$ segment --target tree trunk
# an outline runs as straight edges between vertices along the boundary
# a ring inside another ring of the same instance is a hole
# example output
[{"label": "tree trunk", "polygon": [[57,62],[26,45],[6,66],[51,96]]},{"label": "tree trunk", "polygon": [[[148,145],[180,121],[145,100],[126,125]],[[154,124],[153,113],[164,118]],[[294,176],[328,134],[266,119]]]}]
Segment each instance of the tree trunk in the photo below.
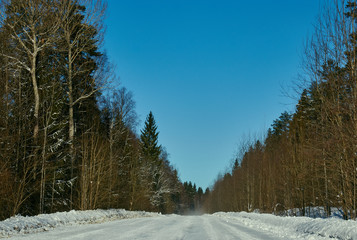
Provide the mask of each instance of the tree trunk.
[{"label": "tree trunk", "polygon": [[74,165],[75,156],[74,145],[74,116],[73,109],[74,105],[73,100],[73,95],[72,74],[72,52],[69,33],[68,35],[67,33],[67,43],[69,47],[68,50],[68,89],[69,111],[69,135],[70,151],[69,153],[71,166],[70,175],[70,209],[73,209],[73,193]]}]

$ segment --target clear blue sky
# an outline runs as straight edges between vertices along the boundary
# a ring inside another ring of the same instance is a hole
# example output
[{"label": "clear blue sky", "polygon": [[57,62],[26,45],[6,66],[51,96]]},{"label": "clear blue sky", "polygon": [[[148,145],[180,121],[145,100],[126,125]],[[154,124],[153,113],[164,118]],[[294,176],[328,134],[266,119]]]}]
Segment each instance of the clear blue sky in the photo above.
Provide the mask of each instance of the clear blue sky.
[{"label": "clear blue sky", "polygon": [[283,111],[294,109],[292,100],[283,96],[281,85],[290,85],[298,75],[304,41],[312,30],[312,26],[319,11],[320,0],[244,0],[214,0],[108,0],[107,31],[105,41],[105,47],[112,63],[116,64],[116,73],[120,78],[121,84],[133,92],[137,105],[137,111],[141,122],[137,131],[142,128],[147,114],[152,111],[157,122],[159,133],[159,141],[167,150],[170,155],[170,161],[178,170],[182,181],[191,181],[204,188],[210,186],[219,173],[225,170],[233,158],[242,137],[248,134],[262,134]]}]

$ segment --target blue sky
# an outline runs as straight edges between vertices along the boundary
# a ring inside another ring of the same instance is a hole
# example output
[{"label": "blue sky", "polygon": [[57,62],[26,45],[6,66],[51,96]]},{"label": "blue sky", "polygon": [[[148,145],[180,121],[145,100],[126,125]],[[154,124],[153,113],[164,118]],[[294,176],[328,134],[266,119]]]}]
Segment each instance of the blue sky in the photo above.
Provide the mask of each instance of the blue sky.
[{"label": "blue sky", "polygon": [[276,118],[285,110],[294,111],[294,101],[282,94],[282,86],[290,86],[298,75],[304,41],[313,30],[312,26],[320,8],[320,0],[281,0],[267,1],[215,0],[108,0],[107,30],[105,40],[105,47],[112,63],[116,65],[116,75],[120,77],[120,83],[134,93],[140,123],[138,130],[142,128],[147,114],[152,110],[160,132],[159,141],[167,150],[170,155],[170,161],[178,170],[182,181],[191,181],[204,188],[209,187],[220,172],[224,171],[232,160],[242,138],[250,134],[262,135]]}]

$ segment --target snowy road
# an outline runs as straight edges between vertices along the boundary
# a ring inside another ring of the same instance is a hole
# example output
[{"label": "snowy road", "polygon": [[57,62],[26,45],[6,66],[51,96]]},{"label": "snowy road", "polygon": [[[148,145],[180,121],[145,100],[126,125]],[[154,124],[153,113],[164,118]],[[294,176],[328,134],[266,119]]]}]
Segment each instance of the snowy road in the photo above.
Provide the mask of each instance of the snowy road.
[{"label": "snowy road", "polygon": [[10,239],[45,240],[55,239],[62,240],[96,240],[100,239],[104,240],[131,239],[129,240],[140,239],[158,239],[162,240],[179,239],[195,239],[210,240],[237,239],[260,239],[271,240],[287,239],[286,236],[282,238],[271,233],[248,227],[241,223],[213,215],[193,216],[182,216],[171,215],[167,216],[121,220],[100,224],[93,224],[58,228],[47,232],[15,237]]},{"label": "snowy road", "polygon": [[45,214],[32,217],[17,216],[4,221],[0,222],[0,237],[8,237],[12,240],[116,240],[121,239],[136,240],[140,239],[171,240],[187,239],[198,240],[214,240],[235,239],[249,240],[253,239],[296,240],[306,239],[311,240],[335,239],[342,240],[357,240],[357,221],[345,221],[339,218],[324,219],[320,218],[314,219],[306,217],[281,217],[270,214],[246,213],[247,212],[231,213],[220,212],[211,215],[193,216],[161,215],[156,213],[134,212],[113,209],[111,210],[100,210],[74,211],[50,214]]}]

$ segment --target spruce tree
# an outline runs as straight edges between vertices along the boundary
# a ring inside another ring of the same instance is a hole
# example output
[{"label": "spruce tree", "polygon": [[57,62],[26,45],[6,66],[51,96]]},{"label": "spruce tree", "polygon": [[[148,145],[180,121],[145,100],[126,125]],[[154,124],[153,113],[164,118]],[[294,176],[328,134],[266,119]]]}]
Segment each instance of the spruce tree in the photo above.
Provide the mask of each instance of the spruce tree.
[{"label": "spruce tree", "polygon": [[158,162],[161,151],[161,146],[158,145],[158,136],[159,132],[157,130],[157,126],[153,115],[151,111],[150,112],[146,119],[144,128],[141,132],[141,136],[142,148],[143,157],[147,160],[155,162]]},{"label": "spruce tree", "polygon": [[237,169],[238,171],[239,165],[238,158],[236,158],[234,162],[232,170],[232,175]]},{"label": "spruce tree", "polygon": [[149,197],[150,204],[151,204],[155,211],[163,211],[163,196],[166,191],[166,189],[162,182],[164,178],[163,164],[160,157],[161,151],[161,146],[158,145],[158,135],[157,126],[152,112],[150,112],[146,119],[144,128],[141,132],[141,146],[143,165],[144,174],[148,192],[146,195]]}]

